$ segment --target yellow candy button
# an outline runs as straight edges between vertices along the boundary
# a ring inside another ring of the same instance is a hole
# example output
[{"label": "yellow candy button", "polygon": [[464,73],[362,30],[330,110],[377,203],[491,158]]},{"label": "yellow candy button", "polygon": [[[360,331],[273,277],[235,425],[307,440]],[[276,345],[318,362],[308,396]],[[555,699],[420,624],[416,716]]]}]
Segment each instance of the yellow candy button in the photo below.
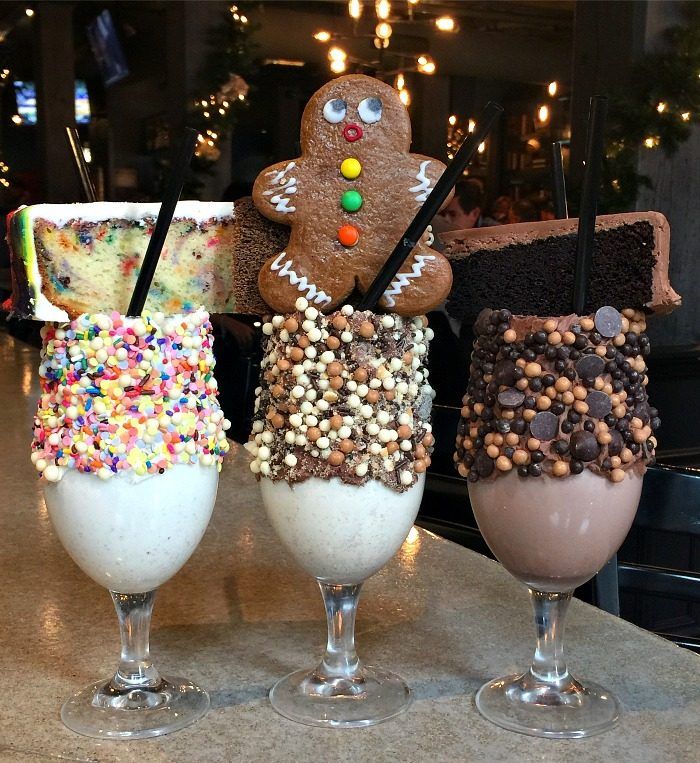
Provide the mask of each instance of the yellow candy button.
[{"label": "yellow candy button", "polygon": [[352,158],[347,158],[341,162],[340,171],[343,177],[349,180],[354,180],[361,174],[362,166],[358,159]]}]

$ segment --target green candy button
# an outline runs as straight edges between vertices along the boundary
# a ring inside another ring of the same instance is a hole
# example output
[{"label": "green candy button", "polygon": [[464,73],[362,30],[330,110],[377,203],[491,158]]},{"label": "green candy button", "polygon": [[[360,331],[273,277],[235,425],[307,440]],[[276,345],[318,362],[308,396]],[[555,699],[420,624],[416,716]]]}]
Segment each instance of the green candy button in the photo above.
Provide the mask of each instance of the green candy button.
[{"label": "green candy button", "polygon": [[363,199],[360,193],[355,190],[346,190],[341,197],[341,207],[347,212],[356,212],[363,206]]}]

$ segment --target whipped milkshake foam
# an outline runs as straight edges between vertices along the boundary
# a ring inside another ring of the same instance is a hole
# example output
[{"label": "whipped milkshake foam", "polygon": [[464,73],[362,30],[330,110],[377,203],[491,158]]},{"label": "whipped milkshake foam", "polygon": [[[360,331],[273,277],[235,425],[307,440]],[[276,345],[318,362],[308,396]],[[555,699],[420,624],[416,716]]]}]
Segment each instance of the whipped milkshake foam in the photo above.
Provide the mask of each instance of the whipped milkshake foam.
[{"label": "whipped milkshake foam", "polygon": [[524,479],[512,471],[495,479],[469,483],[469,497],[480,530],[495,556],[512,575],[533,588],[548,592],[561,592],[571,590],[585,582],[598,572],[619,548],[631,527],[641,494],[643,476],[639,470],[628,472],[622,481],[615,483],[589,470],[563,480],[544,475],[537,479]]},{"label": "whipped milkshake foam", "polygon": [[310,478],[301,483],[291,484],[285,481],[261,480],[261,491],[269,519],[282,542],[306,571],[321,581],[337,584],[357,584],[374,574],[385,565],[400,547],[414,522],[422,498],[425,476],[421,474],[416,484],[400,494],[374,479],[360,486],[343,483],[339,478],[330,479]]},{"label": "whipped milkshake foam", "polygon": [[217,492],[218,472],[215,466],[176,464],[162,474],[140,477],[130,470],[121,472],[105,482],[96,475],[69,469],[60,481],[47,483],[44,487],[44,495],[53,526],[63,545],[78,566],[97,583],[111,590],[123,593],[141,593],[155,589],[175,574],[186,562],[200,542],[211,516]]}]

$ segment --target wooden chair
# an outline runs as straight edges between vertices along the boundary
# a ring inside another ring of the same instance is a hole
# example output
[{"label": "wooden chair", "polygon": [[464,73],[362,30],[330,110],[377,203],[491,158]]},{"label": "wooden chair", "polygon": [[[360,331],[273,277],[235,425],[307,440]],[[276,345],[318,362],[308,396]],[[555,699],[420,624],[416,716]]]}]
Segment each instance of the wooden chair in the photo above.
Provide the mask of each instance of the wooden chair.
[{"label": "wooden chair", "polygon": [[[633,530],[668,534],[668,538],[681,535],[700,540],[700,470],[691,468],[656,465],[649,468],[645,477],[643,491]],[[620,616],[620,592],[634,592],[649,597],[658,597],[700,604],[700,573],[691,571],[635,562],[619,561],[616,555],[596,577],[594,585],[595,600],[599,607]],[[700,653],[700,638],[656,631],[660,635]]]}]

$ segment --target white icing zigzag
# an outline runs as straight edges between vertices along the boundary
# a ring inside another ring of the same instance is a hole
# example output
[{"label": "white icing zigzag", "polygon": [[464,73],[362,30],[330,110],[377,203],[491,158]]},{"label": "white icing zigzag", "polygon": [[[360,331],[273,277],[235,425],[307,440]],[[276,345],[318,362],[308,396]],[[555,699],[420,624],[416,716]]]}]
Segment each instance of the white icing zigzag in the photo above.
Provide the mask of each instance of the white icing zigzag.
[{"label": "white icing zigzag", "polygon": [[327,304],[332,301],[331,297],[321,290],[314,284],[309,282],[305,276],[299,277],[294,270],[291,270],[292,261],[289,260],[283,264],[287,252],[282,252],[274,261],[271,265],[272,272],[279,271],[277,276],[289,278],[290,284],[295,285],[300,292],[307,292],[306,297],[309,302],[314,302],[317,304]]},{"label": "white icing zigzag", "polygon": [[425,172],[427,166],[431,163],[429,159],[425,161],[421,162],[419,171],[416,176],[416,178],[419,182],[419,184],[410,188],[410,192],[416,193],[416,201],[421,203],[425,202],[432,189],[430,187],[430,181]]},{"label": "white icing zigzag", "polygon": [[268,202],[275,206],[276,211],[285,213],[294,212],[296,208],[289,205],[290,199],[283,194],[291,195],[297,192],[296,178],[292,177],[287,179],[286,174],[297,165],[291,160],[283,170],[266,172],[266,176],[272,176],[271,185],[283,186],[281,189],[273,188],[263,191],[263,195],[272,195]]},{"label": "white icing zigzag", "polygon": [[414,279],[420,277],[427,261],[435,260],[435,255],[415,255],[412,270],[406,273],[397,273],[395,280],[392,281],[389,288],[385,291],[383,296],[387,307],[394,307],[396,303],[393,297],[399,295],[405,287],[409,285],[409,279]]}]

